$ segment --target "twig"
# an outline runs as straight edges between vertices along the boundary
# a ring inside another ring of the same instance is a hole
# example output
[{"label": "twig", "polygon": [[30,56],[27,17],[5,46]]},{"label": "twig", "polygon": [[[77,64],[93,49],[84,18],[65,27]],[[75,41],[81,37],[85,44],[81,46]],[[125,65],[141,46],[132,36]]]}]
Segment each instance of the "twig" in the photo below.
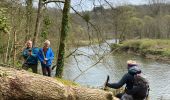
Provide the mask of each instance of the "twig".
[{"label": "twig", "polygon": [[79,66],[78,62],[75,55],[74,54],[74,58],[77,64],[77,66],[79,70],[79,71],[83,72],[82,71]]},{"label": "twig", "polygon": [[75,53],[78,49],[77,47],[75,50],[65,57],[66,58],[70,57],[71,55]]}]

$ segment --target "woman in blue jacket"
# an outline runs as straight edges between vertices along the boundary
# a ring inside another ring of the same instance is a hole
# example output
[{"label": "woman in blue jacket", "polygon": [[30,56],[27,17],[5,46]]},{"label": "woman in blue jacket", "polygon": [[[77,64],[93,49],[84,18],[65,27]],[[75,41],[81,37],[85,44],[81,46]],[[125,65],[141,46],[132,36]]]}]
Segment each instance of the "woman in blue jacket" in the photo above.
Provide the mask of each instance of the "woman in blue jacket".
[{"label": "woman in blue jacket", "polygon": [[46,75],[51,76],[51,68],[52,62],[54,58],[54,54],[51,48],[50,47],[50,41],[48,40],[47,39],[44,43],[44,47],[42,48],[40,48],[38,55],[38,59],[40,60],[42,68],[43,75],[48,76]]}]

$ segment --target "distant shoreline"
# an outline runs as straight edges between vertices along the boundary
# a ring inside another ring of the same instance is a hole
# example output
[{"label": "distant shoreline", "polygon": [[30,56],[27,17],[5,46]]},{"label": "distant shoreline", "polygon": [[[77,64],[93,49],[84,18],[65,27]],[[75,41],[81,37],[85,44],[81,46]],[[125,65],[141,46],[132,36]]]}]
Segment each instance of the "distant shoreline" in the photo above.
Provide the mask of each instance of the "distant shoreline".
[{"label": "distant shoreline", "polygon": [[133,54],[142,56],[143,57],[151,59],[164,61],[170,63],[170,40],[153,39],[140,39],[136,40],[129,40],[122,42],[124,43],[118,44],[112,44],[111,50],[116,50],[118,52],[124,52]]}]

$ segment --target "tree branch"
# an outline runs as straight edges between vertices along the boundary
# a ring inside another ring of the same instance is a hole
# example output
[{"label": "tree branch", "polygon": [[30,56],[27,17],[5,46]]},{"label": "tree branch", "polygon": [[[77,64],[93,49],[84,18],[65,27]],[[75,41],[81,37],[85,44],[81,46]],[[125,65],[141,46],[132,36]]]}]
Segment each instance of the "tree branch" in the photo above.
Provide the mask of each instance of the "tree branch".
[{"label": "tree branch", "polygon": [[65,1],[55,0],[49,0],[51,1],[47,1],[42,4],[44,5],[50,3],[54,3],[58,2],[61,3],[65,3]]},{"label": "tree branch", "polygon": [[77,47],[75,50],[65,57],[66,58],[70,57],[71,55],[75,53],[78,49]]}]

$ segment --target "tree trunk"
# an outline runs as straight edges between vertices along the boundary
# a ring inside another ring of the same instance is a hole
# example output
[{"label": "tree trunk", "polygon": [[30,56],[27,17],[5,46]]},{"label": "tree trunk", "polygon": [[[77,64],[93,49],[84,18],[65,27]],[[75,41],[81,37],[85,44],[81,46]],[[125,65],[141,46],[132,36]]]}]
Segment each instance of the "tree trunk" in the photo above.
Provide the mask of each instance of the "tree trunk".
[{"label": "tree trunk", "polygon": [[11,37],[10,32],[7,31],[8,37],[8,38],[7,42],[8,40],[7,45],[5,57],[4,63],[7,63],[8,61],[9,52],[10,40]]},{"label": "tree trunk", "polygon": [[14,49],[13,56],[13,66],[15,66],[16,59],[16,55],[17,43],[16,44],[17,40],[16,31],[14,31],[14,47],[13,51]]},{"label": "tree trunk", "polygon": [[62,26],[60,38],[59,50],[57,62],[56,75],[58,77],[62,77],[63,68],[64,66],[64,62],[65,48],[65,40],[68,33],[68,28],[69,28],[68,24],[69,16],[70,4],[71,0],[65,0],[63,12],[62,22]]},{"label": "tree trunk", "polygon": [[37,41],[39,32],[40,25],[41,15],[41,11],[43,4],[42,5],[42,0],[39,0],[38,9],[37,15],[36,22],[35,30],[33,40],[33,46],[36,46]]},{"label": "tree trunk", "polygon": [[102,90],[96,89],[92,89],[80,87],[64,85],[60,82],[53,78],[40,75],[32,73],[22,70],[18,70],[11,68],[0,67],[0,96],[1,100],[115,100],[111,92],[106,92]]},{"label": "tree trunk", "polygon": [[32,10],[33,0],[26,0],[26,30],[25,28],[26,36],[25,38],[27,42],[28,39],[31,39],[31,32],[32,22],[31,24],[32,20]]}]

